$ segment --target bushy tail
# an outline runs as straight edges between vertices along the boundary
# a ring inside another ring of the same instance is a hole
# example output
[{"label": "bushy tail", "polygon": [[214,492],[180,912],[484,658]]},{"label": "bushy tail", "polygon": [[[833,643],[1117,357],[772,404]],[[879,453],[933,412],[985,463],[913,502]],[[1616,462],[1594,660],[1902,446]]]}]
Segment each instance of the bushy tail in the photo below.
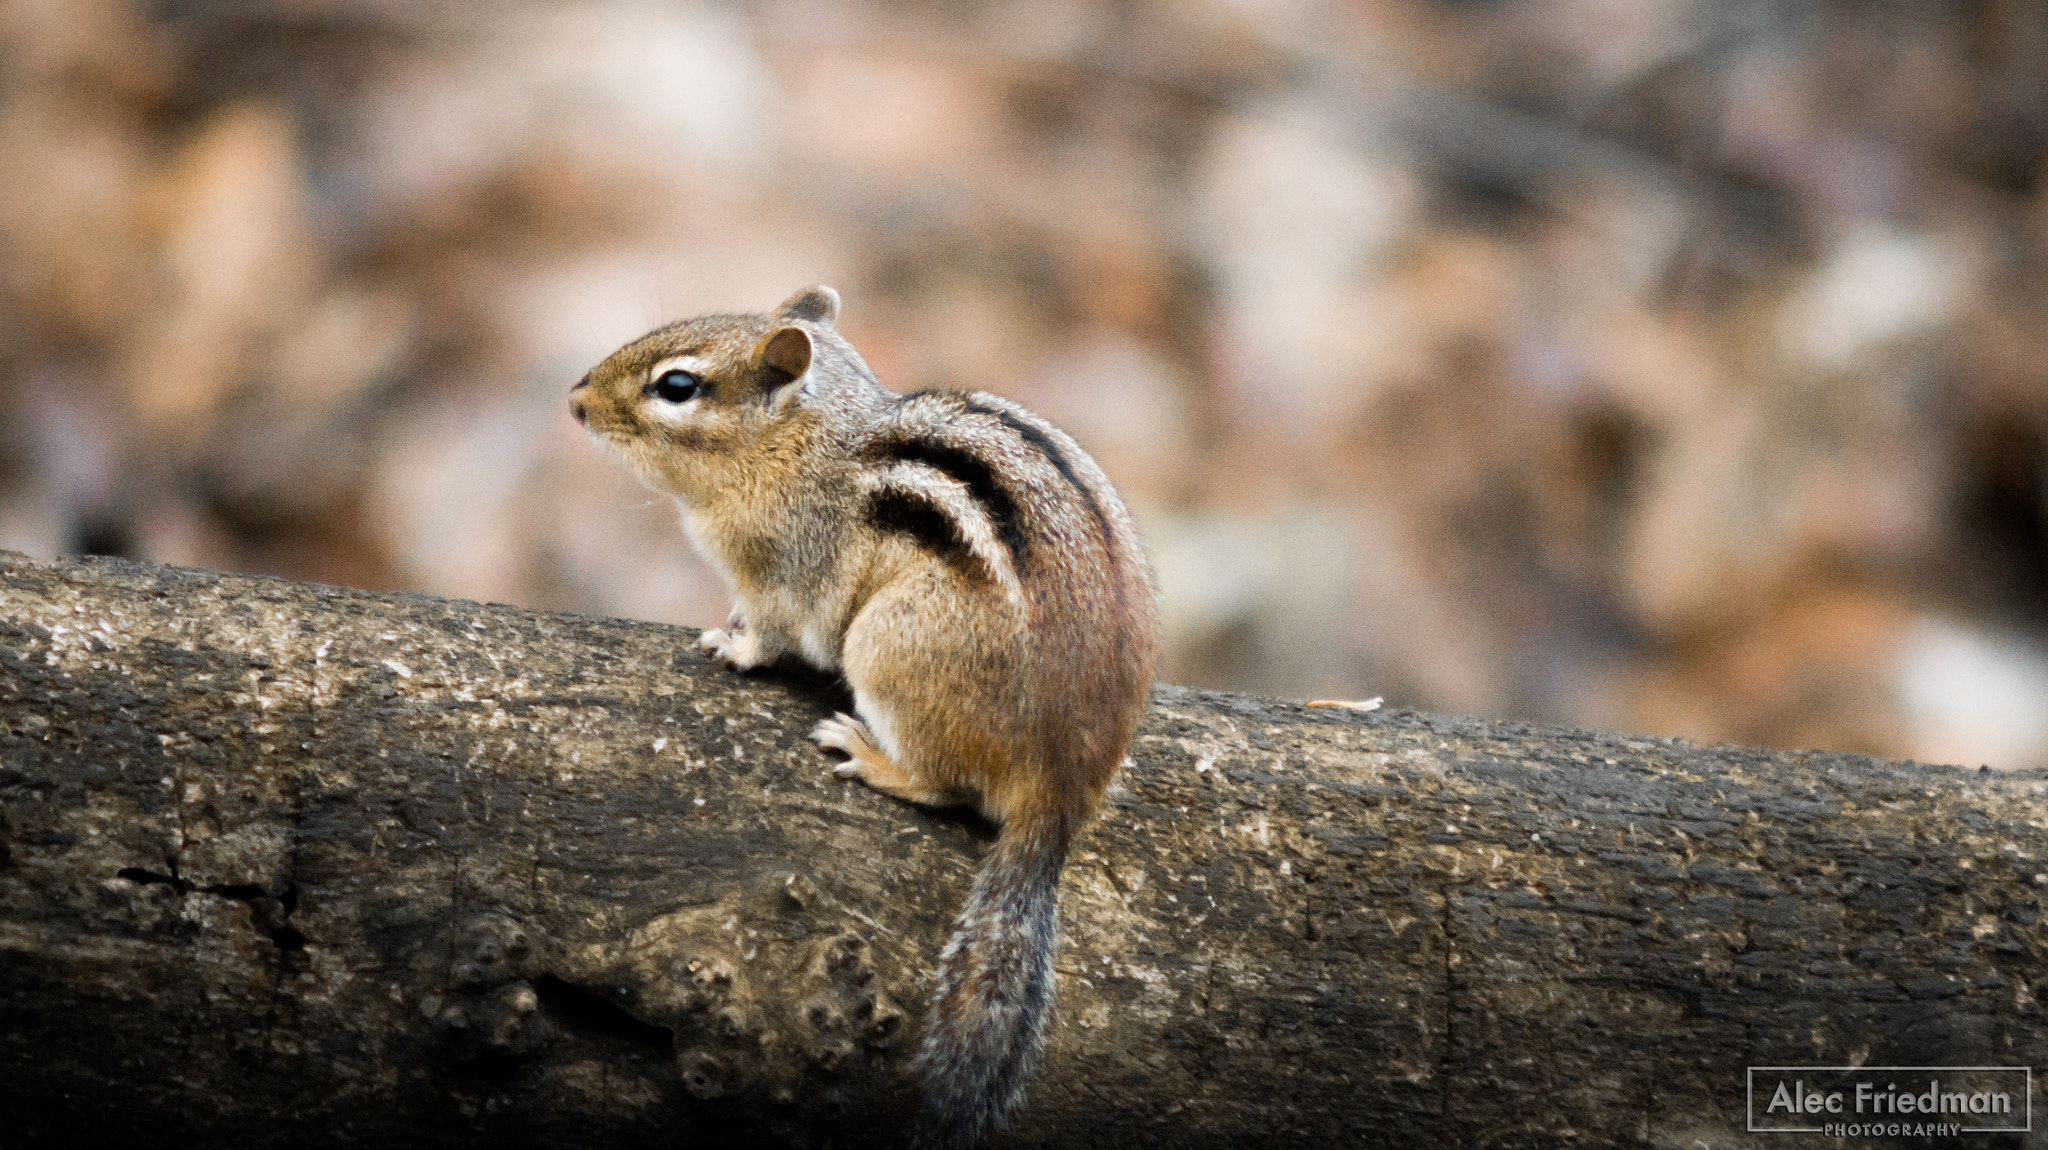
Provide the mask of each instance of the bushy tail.
[{"label": "bushy tail", "polygon": [[1057,939],[1058,883],[1067,847],[1065,830],[1050,820],[1025,817],[1009,822],[977,877],[940,958],[936,984],[918,1064],[926,1095],[913,1144],[919,1150],[955,1150],[973,1145],[1020,1101],[1040,1055],[1053,997],[1053,962]]}]

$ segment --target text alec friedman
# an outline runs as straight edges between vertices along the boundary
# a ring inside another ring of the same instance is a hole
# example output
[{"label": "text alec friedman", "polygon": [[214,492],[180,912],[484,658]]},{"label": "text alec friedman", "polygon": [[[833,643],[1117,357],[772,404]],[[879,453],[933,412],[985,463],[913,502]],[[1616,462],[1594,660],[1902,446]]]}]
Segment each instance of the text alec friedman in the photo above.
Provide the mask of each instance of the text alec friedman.
[{"label": "text alec friedman", "polygon": [[[2031,1075],[2028,1068],[1901,1067],[1795,1068],[1817,1073],[1826,1086],[1816,1089],[1803,1078],[1782,1074],[1757,1074],[1765,1068],[1751,1068],[1750,1130],[1815,1130],[1796,1123],[1850,1120],[1890,1122],[1907,1119],[1953,1125],[1953,1132],[2031,1129]],[[1763,1093],[1775,1077],[1775,1088]],[[1940,1073],[1949,1072],[1946,1083]]]}]

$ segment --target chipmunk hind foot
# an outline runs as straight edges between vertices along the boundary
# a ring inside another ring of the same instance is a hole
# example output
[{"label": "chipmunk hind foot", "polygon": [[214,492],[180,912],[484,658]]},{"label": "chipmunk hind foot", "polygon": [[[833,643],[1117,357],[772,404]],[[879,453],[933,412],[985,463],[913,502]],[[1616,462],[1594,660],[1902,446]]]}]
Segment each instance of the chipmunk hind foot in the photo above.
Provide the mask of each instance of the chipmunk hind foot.
[{"label": "chipmunk hind foot", "polygon": [[853,716],[840,713],[817,723],[809,737],[822,748],[841,751],[849,756],[848,761],[833,766],[832,773],[839,778],[857,778],[871,787],[894,798],[924,806],[946,806],[957,800],[947,792],[934,786],[900,764],[884,750],[866,723]]}]

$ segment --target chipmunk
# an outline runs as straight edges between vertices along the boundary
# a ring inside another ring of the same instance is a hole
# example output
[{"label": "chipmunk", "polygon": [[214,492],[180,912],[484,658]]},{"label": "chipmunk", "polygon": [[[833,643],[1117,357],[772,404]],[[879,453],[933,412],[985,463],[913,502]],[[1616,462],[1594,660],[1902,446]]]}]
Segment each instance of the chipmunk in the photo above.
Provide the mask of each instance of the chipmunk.
[{"label": "chipmunk", "polygon": [[818,723],[810,739],[849,756],[832,771],[921,806],[972,804],[1002,828],[943,949],[918,1064],[925,1091],[916,1140],[924,1146],[969,1146],[1017,1106],[1041,1052],[1052,1000],[1058,881],[1071,842],[1101,802],[1146,703],[1159,645],[1154,582],[1129,514],[1100,468],[1067,436],[1020,406],[990,394],[934,391],[905,395],[886,390],[835,326],[840,296],[823,285],[797,292],[771,314],[712,315],[663,326],[611,354],[571,389],[572,414],[655,489],[676,496],[688,538],[731,584],[735,605],[725,628],[703,633],[702,649],[741,672],[789,655],[845,676],[855,708]]}]

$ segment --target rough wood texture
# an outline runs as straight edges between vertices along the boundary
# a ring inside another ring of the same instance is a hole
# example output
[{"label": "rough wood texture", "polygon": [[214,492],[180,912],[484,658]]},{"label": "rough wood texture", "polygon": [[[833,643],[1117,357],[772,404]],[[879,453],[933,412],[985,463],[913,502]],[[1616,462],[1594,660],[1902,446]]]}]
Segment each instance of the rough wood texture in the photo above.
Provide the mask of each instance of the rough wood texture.
[{"label": "rough wood texture", "polygon": [[[833,779],[801,732],[839,701],[829,683],[715,669],[676,628],[103,561],[45,563],[0,553],[0,1110],[19,1145],[99,1134],[143,1144],[680,1146],[697,1137],[767,1144],[889,1145],[899,1138],[925,978],[987,832]],[[2048,781],[1825,754],[1789,754],[1393,712],[1361,714],[1165,687],[1159,690],[1129,771],[1067,870],[1058,1029],[1013,1145],[1416,1147],[1743,1144],[1743,1069],[1752,1063],[2042,1064]]]}]

